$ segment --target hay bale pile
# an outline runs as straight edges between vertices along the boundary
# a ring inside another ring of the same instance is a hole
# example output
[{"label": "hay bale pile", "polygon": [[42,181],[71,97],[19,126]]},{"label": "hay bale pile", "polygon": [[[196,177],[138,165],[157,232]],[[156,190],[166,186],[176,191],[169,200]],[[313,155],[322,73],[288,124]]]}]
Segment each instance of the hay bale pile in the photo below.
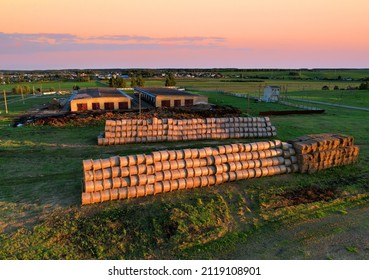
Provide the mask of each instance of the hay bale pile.
[{"label": "hay bale pile", "polygon": [[289,141],[293,146],[296,151],[298,161],[299,171],[303,173],[314,173],[320,170],[354,163],[358,159],[359,151],[359,147],[354,145],[354,141],[353,137],[341,134],[328,133],[324,134],[307,135]]},{"label": "hay bale pile", "polygon": [[209,118],[187,119],[178,120],[169,118],[165,119],[154,118],[145,120],[130,119],[114,120],[106,120],[104,136],[98,136],[98,145],[115,145],[131,143],[140,143],[170,141],[180,141],[204,139],[250,138],[259,138],[276,136],[276,129],[271,123],[269,117],[232,117],[228,118]]},{"label": "hay bale pile", "polygon": [[294,172],[298,171],[297,160],[292,145],[278,140],[245,144],[241,143],[215,147],[207,147],[200,149],[166,150],[153,152],[149,154],[141,154],[125,156],[117,156],[105,159],[83,160],[84,176],[84,183],[82,197],[82,204],[88,204],[112,200],[133,198],[178,190],[210,186],[232,181]]}]

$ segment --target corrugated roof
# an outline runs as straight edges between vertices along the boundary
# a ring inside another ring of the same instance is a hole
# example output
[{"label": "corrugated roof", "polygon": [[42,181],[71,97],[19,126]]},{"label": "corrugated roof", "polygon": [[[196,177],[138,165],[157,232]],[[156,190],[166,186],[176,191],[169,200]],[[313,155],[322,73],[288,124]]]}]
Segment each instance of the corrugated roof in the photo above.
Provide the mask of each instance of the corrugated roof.
[{"label": "corrugated roof", "polygon": [[101,87],[98,88],[88,88],[79,90],[75,95],[73,99],[78,99],[89,98],[94,97],[92,98],[101,97],[125,97],[132,98],[129,96],[124,92],[115,88]]},{"label": "corrugated roof", "polygon": [[197,96],[199,95],[195,94],[184,91],[171,88],[162,88],[156,87],[158,88],[152,87],[145,87],[143,88],[134,88],[134,90],[144,93],[147,93],[156,96],[160,95],[171,96]]}]

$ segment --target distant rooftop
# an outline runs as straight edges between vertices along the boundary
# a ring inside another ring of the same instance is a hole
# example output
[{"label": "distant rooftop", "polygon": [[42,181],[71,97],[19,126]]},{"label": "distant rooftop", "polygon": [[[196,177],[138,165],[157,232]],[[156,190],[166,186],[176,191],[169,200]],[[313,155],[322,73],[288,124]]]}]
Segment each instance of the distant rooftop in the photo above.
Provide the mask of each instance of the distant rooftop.
[{"label": "distant rooftop", "polygon": [[198,96],[197,94],[193,94],[185,91],[171,88],[149,87],[145,87],[143,88],[134,88],[134,90],[151,95],[158,96],[158,95],[173,96]]},{"label": "distant rooftop", "polygon": [[93,98],[100,97],[127,97],[131,98],[123,91],[119,90],[115,88],[104,87],[100,87],[98,88],[92,88],[80,89],[75,95],[73,99]]}]

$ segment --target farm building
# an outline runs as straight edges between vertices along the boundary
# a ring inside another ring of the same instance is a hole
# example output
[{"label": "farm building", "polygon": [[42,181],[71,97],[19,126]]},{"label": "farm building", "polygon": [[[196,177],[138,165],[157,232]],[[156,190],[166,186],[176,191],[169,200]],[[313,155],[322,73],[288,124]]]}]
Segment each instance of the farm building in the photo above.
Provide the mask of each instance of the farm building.
[{"label": "farm building", "polygon": [[280,87],[278,86],[265,86],[264,89],[264,95],[262,99],[262,101],[267,102],[278,102],[279,100],[280,91]]},{"label": "farm building", "polygon": [[78,111],[95,110],[122,110],[131,108],[131,97],[121,90],[113,88],[90,88],[79,90],[77,93],[73,94],[70,100],[70,108],[72,112]]},{"label": "farm building", "polygon": [[190,93],[185,91],[171,88],[135,88],[135,93],[141,94],[142,99],[148,102],[156,107],[171,107],[192,106],[198,104],[208,103],[208,97]]}]

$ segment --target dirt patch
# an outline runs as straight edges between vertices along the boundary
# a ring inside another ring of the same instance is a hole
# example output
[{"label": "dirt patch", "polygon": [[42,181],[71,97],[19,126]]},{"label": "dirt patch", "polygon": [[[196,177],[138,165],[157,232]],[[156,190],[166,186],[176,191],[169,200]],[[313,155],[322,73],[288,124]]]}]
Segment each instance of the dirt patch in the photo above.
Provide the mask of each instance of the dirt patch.
[{"label": "dirt patch", "polygon": [[115,112],[81,112],[77,113],[73,112],[56,112],[52,114],[45,111],[36,113],[29,113],[20,117],[14,122],[14,126],[23,125],[28,125],[37,126],[48,125],[60,127],[68,125],[79,126],[96,125],[104,123],[105,120],[134,119],[149,119],[154,117],[161,118],[186,119],[199,118],[230,117],[237,117],[241,115],[241,111],[239,109],[229,106],[223,106],[211,105],[206,105],[194,106],[190,108],[159,108],[142,110],[141,116],[137,110],[122,112],[119,111]]},{"label": "dirt patch", "polygon": [[316,186],[312,186],[310,187],[287,191],[279,194],[272,195],[271,201],[264,207],[270,209],[274,209],[291,206],[309,203],[320,201],[329,201],[334,199],[340,197],[341,193],[338,189],[334,187],[326,188],[320,188]]}]

